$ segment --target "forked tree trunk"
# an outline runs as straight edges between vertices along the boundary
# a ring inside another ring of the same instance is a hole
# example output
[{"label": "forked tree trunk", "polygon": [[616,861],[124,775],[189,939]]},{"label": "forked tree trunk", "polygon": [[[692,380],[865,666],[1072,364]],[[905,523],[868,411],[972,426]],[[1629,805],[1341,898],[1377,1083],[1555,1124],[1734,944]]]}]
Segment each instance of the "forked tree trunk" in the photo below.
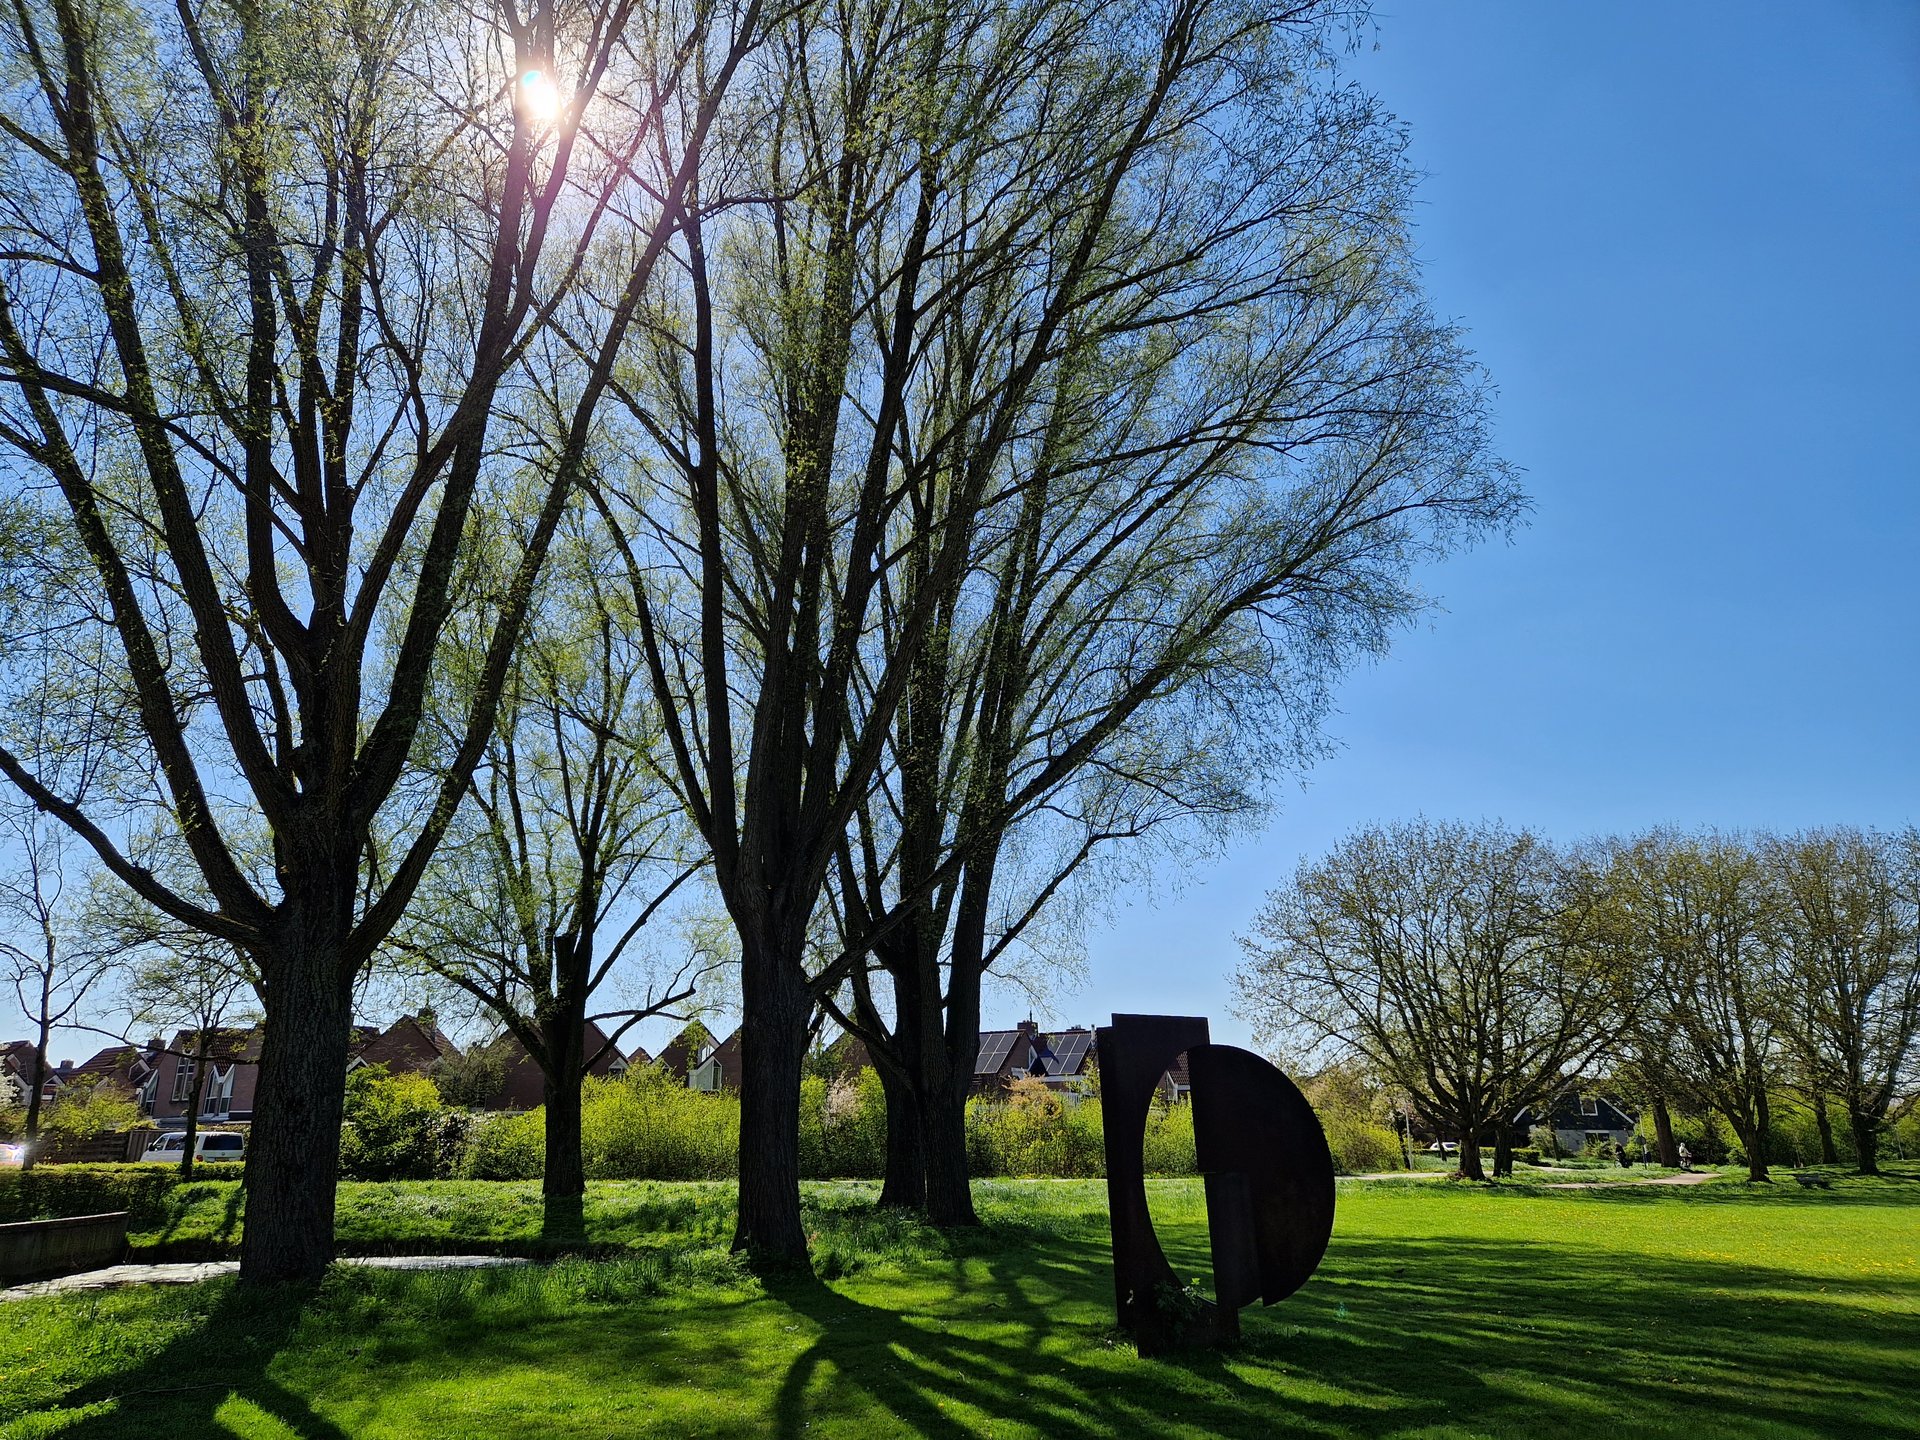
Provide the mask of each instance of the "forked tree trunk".
[{"label": "forked tree trunk", "polygon": [[732,1247],[761,1266],[804,1266],[808,1254],[799,1201],[799,1102],[812,1000],[796,956],[774,954],[764,942],[746,942],[742,955],[741,1106],[737,1225]]},{"label": "forked tree trunk", "polygon": [[338,943],[302,943],[295,937],[274,954],[260,956],[266,1013],[254,1120],[249,1141],[246,1221],[242,1238],[241,1275],[249,1283],[309,1281],[319,1278],[331,1262],[339,1145],[350,1036],[352,984]]},{"label": "forked tree trunk", "polygon": [[1670,1113],[1663,1095],[1656,1095],[1652,1101],[1657,1156],[1661,1165],[1668,1168],[1678,1168],[1680,1164],[1677,1142],[1674,1135]]}]

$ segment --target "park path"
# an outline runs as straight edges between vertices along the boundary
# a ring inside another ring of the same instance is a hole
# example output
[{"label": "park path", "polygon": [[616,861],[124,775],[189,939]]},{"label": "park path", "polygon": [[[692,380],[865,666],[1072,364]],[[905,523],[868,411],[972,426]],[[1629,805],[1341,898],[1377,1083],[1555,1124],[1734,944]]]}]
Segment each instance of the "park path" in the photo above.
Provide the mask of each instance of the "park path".
[{"label": "park path", "polygon": [[[144,1284],[187,1284],[239,1272],[237,1259],[186,1263],[123,1264],[20,1285],[0,1291],[0,1302]],[[491,1255],[437,1255],[421,1256],[343,1257],[336,1263],[380,1269],[409,1270],[467,1269],[525,1265],[531,1262],[523,1258]]]}]

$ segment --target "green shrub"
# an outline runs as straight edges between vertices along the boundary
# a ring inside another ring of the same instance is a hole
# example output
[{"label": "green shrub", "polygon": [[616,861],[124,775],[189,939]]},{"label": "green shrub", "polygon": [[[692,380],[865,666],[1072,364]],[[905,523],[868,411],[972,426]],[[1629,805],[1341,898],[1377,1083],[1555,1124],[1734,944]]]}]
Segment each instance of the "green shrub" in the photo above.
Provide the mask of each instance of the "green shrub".
[{"label": "green shrub", "polygon": [[1192,1107],[1190,1103],[1176,1103],[1164,1107],[1155,1106],[1150,1111],[1144,1137],[1144,1161],[1146,1174],[1173,1176],[1197,1174]]},{"label": "green shrub", "polygon": [[985,1163],[973,1173],[986,1176],[1081,1178],[1099,1176],[1105,1170],[1099,1101],[1088,1099],[1072,1105],[1038,1080],[1014,1081],[1005,1100],[980,1097],[968,1103],[969,1156]]},{"label": "green shrub", "polygon": [[61,1090],[41,1114],[40,1127],[44,1135],[71,1141],[91,1140],[140,1125],[144,1118],[136,1098],[124,1087],[107,1083],[72,1085]]},{"label": "green shrub", "polygon": [[740,1105],[736,1094],[692,1091],[660,1071],[648,1068],[621,1080],[589,1079],[583,1084],[582,1139],[583,1160],[588,1178],[682,1180],[728,1178],[736,1172]]},{"label": "green shrub", "polygon": [[469,1134],[467,1147],[459,1172],[466,1178],[485,1180],[533,1180],[542,1177],[544,1166],[544,1111],[536,1110],[525,1114],[476,1116]]},{"label": "green shrub", "polygon": [[176,1170],[168,1166],[105,1164],[101,1165],[49,1165],[29,1171],[0,1170],[0,1223],[104,1213],[127,1210],[131,1228],[137,1229],[158,1224],[165,1213],[167,1196],[179,1180]]},{"label": "green shrub", "polygon": [[1389,1128],[1350,1116],[1323,1117],[1323,1125],[1337,1174],[1362,1174],[1404,1168],[1404,1160],[1398,1137]]},{"label": "green shrub", "polygon": [[822,1123],[823,1178],[878,1178],[885,1173],[887,1130],[885,1095],[878,1072],[869,1069],[848,1080],[829,1082],[823,1098]]},{"label": "green shrub", "polygon": [[433,1083],[421,1074],[390,1075],[383,1065],[359,1068],[347,1077],[340,1156],[341,1178],[374,1181],[441,1178],[452,1170],[442,1171],[444,1142],[449,1116]]}]

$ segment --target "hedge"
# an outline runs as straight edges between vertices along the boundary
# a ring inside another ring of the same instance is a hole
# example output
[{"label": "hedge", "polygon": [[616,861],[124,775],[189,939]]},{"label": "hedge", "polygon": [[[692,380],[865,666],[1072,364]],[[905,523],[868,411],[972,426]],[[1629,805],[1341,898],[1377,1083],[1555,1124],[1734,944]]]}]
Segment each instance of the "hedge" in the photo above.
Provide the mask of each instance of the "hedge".
[{"label": "hedge", "polygon": [[[165,1223],[167,1195],[179,1181],[178,1171],[168,1164],[119,1164],[42,1166],[27,1172],[0,1170],[0,1223],[123,1211],[129,1211],[129,1227],[137,1231]],[[196,1176],[207,1180],[238,1176],[239,1165],[197,1165]]]}]

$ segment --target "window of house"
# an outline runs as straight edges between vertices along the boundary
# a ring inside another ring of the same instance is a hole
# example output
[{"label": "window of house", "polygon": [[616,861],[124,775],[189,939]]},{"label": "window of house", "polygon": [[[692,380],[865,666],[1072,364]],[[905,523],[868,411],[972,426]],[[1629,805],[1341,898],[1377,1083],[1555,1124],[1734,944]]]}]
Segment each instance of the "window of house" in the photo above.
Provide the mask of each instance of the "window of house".
[{"label": "window of house", "polygon": [[183,1057],[178,1061],[171,1099],[177,1102],[191,1099],[196,1071],[196,1065],[194,1059]]},{"label": "window of house", "polygon": [[202,1099],[201,1113],[204,1118],[225,1118],[230,1110],[237,1065],[229,1065],[223,1073],[217,1065],[211,1065],[208,1080]]},{"label": "window of house", "polygon": [[1596,1097],[1582,1096],[1580,1100],[1580,1111],[1583,1116],[1596,1116],[1598,1112],[1598,1102]]}]

